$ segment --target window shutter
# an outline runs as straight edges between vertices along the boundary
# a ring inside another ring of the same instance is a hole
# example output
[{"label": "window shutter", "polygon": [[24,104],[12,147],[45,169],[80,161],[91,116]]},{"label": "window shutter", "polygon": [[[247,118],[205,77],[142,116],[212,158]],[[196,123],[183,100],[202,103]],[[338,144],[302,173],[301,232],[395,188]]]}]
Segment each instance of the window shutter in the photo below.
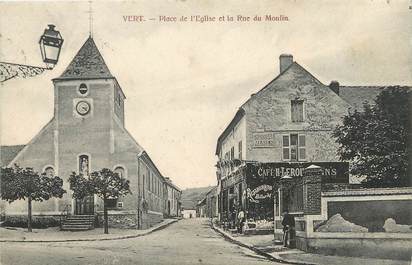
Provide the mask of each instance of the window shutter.
[{"label": "window shutter", "polygon": [[242,141],[239,141],[238,146],[238,159],[241,160],[242,160]]},{"label": "window shutter", "polygon": [[299,135],[299,160],[306,160],[306,142],[305,135]]},{"label": "window shutter", "polygon": [[283,150],[283,160],[290,160],[290,146],[289,135],[284,135],[283,138],[282,148]]}]

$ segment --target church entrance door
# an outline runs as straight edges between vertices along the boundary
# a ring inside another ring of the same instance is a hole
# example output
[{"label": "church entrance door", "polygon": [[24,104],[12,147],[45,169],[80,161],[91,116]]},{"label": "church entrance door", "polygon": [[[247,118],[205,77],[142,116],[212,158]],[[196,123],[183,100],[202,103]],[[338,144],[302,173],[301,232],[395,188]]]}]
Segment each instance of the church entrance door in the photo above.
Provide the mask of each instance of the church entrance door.
[{"label": "church entrance door", "polygon": [[75,202],[75,215],[93,215],[94,213],[94,197],[95,196],[92,195],[88,196],[83,199],[76,199]]}]

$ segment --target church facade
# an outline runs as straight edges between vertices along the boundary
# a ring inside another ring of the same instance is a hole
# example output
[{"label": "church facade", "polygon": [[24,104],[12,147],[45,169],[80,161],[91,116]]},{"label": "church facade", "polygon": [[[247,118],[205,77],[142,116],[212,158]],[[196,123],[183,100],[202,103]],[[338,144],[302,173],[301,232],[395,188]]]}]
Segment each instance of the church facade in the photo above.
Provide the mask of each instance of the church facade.
[{"label": "church facade", "polygon": [[[89,37],[63,73],[57,78],[53,79],[54,91],[54,116],[27,145],[2,147],[2,166],[12,166],[16,164],[22,167],[32,167],[36,171],[59,176],[64,180],[64,188],[67,192],[62,199],[53,199],[40,203],[33,203],[33,214],[55,216],[60,215],[62,211],[69,209],[72,214],[99,214],[103,209],[103,202],[96,197],[81,201],[72,199],[68,178],[72,172],[87,174],[104,168],[108,168],[118,173],[123,177],[130,180],[131,194],[110,201],[110,209],[109,213],[112,226],[121,226],[137,228],[144,228],[152,225],[162,220],[163,216],[167,212],[166,195],[169,181],[160,172],[147,153],[125,128],[124,104],[126,97],[116,79],[110,72],[93,39]],[[6,206],[4,210],[7,215],[27,214],[27,207],[25,202],[18,201]]]}]

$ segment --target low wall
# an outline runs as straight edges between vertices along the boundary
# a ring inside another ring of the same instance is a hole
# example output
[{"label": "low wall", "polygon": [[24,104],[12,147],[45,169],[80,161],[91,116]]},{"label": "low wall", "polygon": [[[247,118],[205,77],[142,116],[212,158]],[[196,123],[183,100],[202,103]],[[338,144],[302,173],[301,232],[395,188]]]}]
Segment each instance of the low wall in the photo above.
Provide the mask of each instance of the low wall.
[{"label": "low wall", "polygon": [[386,220],[391,219],[395,220],[396,224],[403,225],[412,225],[412,189],[408,188],[400,188],[398,189],[378,189],[352,190],[337,192],[326,192],[322,194],[322,211],[324,219],[328,219],[337,214],[339,214],[347,221],[360,226],[367,228],[369,232],[385,232],[384,225]]},{"label": "low wall", "polygon": [[356,238],[355,237],[351,238],[349,234],[347,238],[344,238],[340,235],[334,238],[333,236],[325,235],[325,237],[311,238],[297,238],[297,247],[305,251],[313,253],[318,253],[328,255],[367,257],[387,259],[405,260],[410,261],[412,252],[412,238],[400,238],[398,234],[391,238],[387,235],[382,235],[382,237],[371,237],[366,235]]},{"label": "low wall", "polygon": [[[132,212],[114,211],[109,211],[108,214],[108,226],[111,228],[119,228],[132,229],[136,229],[138,228],[138,224],[137,213]],[[103,212],[98,212],[97,214],[98,226],[103,228],[104,224],[104,216]]]},{"label": "low wall", "polygon": [[[308,252],[332,255],[352,256],[393,259],[411,260],[412,250],[412,188],[382,188],[380,189],[359,189],[323,192],[321,199],[321,210],[319,215],[305,215],[301,217],[296,217],[296,247]],[[283,234],[278,216],[276,217],[275,239],[281,240]]]},{"label": "low wall", "polygon": [[[40,228],[55,227],[60,226],[60,215],[32,215],[32,228]],[[25,215],[5,215],[4,217],[4,221],[1,226],[20,227],[27,228],[27,222],[28,218],[27,214]]]}]

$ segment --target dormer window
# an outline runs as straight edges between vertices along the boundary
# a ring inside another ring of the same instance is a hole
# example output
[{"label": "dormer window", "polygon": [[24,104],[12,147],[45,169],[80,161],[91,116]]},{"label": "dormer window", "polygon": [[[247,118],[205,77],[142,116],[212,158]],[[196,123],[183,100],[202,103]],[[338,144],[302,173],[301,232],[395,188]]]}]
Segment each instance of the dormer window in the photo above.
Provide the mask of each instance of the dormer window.
[{"label": "dormer window", "polygon": [[291,118],[292,122],[303,122],[304,120],[304,110],[303,108],[304,100],[303,100],[296,99],[291,101]]}]

